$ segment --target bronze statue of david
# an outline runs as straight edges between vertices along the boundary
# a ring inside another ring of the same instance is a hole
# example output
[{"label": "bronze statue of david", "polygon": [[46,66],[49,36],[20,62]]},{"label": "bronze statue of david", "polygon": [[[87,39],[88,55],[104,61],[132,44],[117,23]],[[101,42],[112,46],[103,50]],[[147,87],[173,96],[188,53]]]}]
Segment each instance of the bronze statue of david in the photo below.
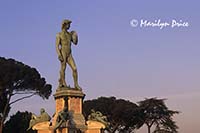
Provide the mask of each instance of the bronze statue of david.
[{"label": "bronze statue of david", "polygon": [[68,31],[70,27],[70,25],[72,21],[68,20],[64,20],[62,23],[62,28],[61,26],[62,31],[58,33],[57,32],[56,39],[56,49],[58,56],[59,61],[60,59],[61,65],[60,74],[59,83],[59,87],[68,87],[66,82],[65,79],[65,72],[67,64],[71,67],[73,75],[74,84],[74,88],[77,89],[81,90],[81,88],[78,83],[78,74],[76,65],[74,60],[72,54],[71,44],[77,45],[78,41],[78,36],[76,32],[74,31]]}]

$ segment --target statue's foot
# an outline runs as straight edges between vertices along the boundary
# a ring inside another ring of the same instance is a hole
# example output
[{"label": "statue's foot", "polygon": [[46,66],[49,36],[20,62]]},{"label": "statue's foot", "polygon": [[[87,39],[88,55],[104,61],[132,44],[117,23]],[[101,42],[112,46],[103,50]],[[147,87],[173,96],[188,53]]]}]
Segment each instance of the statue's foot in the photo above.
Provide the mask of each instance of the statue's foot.
[{"label": "statue's foot", "polygon": [[75,85],[75,89],[82,90],[82,89],[79,85]]},{"label": "statue's foot", "polygon": [[62,84],[58,86],[60,87],[58,88],[68,87]]},{"label": "statue's foot", "polygon": [[67,87],[67,85],[66,81],[61,78],[59,80],[59,88],[66,87]]},{"label": "statue's foot", "polygon": [[67,84],[65,83],[61,84],[60,82],[59,87],[60,88],[67,87]]}]

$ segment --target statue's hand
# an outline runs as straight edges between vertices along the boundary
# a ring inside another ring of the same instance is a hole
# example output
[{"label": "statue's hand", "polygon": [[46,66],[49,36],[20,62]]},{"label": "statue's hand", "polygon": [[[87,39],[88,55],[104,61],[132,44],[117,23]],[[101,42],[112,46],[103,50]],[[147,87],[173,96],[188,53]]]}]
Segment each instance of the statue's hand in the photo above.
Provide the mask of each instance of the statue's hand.
[{"label": "statue's hand", "polygon": [[70,40],[74,43],[73,44],[77,45],[78,41],[78,36],[76,32],[77,31],[71,31],[72,40]]},{"label": "statue's hand", "polygon": [[63,62],[63,58],[60,54],[58,57],[61,62]]}]

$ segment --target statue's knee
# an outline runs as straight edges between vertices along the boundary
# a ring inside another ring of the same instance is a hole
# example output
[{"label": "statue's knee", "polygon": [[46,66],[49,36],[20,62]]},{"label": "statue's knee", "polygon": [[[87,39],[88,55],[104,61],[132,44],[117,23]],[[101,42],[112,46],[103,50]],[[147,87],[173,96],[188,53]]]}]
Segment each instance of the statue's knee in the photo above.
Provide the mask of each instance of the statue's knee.
[{"label": "statue's knee", "polygon": [[62,66],[60,71],[63,72],[65,71],[66,67],[67,66],[63,66],[63,68]]},{"label": "statue's knee", "polygon": [[65,70],[66,66],[66,63],[63,63],[62,65],[62,69],[63,67]]},{"label": "statue's knee", "polygon": [[75,71],[73,72],[77,73],[77,69],[76,68],[72,70]]}]

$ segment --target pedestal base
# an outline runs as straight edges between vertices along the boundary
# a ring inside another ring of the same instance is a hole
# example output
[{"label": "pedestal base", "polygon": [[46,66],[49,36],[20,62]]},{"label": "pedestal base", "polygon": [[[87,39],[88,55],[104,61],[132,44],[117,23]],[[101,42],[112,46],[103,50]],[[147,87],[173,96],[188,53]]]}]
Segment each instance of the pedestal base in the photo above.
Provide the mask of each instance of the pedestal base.
[{"label": "pedestal base", "polygon": [[95,121],[93,121],[89,120],[88,122],[87,120],[87,131],[84,133],[99,133],[104,132],[101,130],[105,129],[105,125],[99,122]]},{"label": "pedestal base", "polygon": [[62,111],[66,106],[68,109],[68,111],[71,117],[70,120],[65,120],[68,122],[65,122],[61,125],[59,127],[56,131],[56,133],[100,133],[103,131],[100,129],[104,129],[105,127],[106,126],[101,123],[96,121],[87,121],[87,125],[84,117],[82,113],[82,108],[83,100],[85,96],[85,94],[80,90],[69,88],[58,88],[54,96],[56,103],[56,111],[54,116],[52,119],[52,123],[50,127],[50,122],[45,122],[39,123],[34,126],[33,125],[33,130],[37,130],[37,133],[55,133],[54,130],[56,122],[57,117],[59,112]]},{"label": "pedestal base", "polygon": [[69,121],[68,129],[75,129],[79,130],[84,131],[87,129],[85,119],[82,113],[82,106],[83,100],[85,96],[85,94],[80,90],[79,90],[72,88],[58,88],[55,94],[54,93],[54,97],[56,101],[56,112],[53,119],[52,124],[54,126],[55,126],[57,115],[58,117],[58,113],[64,109],[64,107],[66,107],[68,108],[68,112],[70,112],[71,118],[70,123]]},{"label": "pedestal base", "polygon": [[38,123],[32,127],[33,130],[37,130],[37,133],[52,133],[52,132],[49,125],[50,125],[50,122],[40,122],[42,123]]}]

